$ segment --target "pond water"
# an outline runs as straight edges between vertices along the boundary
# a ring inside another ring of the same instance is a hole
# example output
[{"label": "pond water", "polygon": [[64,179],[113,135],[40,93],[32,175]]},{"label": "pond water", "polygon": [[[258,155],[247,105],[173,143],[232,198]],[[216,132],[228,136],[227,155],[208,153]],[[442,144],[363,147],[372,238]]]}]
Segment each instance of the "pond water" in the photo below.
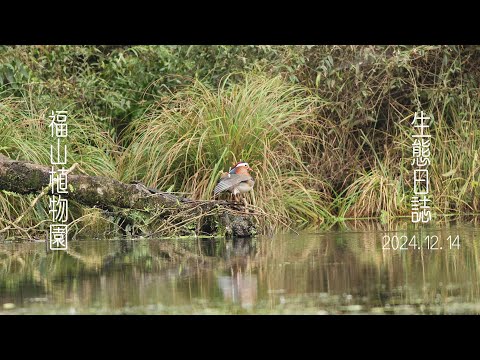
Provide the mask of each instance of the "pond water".
[{"label": "pond water", "polygon": [[480,314],[480,226],[473,224],[449,224],[417,230],[411,224],[387,225],[363,223],[326,231],[232,240],[214,239],[146,239],[142,240],[112,239],[71,239],[68,252],[48,252],[45,243],[0,243],[0,314],[325,314]]}]

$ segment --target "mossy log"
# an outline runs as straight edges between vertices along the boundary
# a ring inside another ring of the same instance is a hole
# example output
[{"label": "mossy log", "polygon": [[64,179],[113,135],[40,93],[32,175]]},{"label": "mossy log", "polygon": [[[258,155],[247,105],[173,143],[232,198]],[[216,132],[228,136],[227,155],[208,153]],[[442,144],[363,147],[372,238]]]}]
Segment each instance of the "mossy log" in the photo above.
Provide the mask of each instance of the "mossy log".
[{"label": "mossy log", "polygon": [[[222,200],[197,201],[146,187],[140,183],[127,184],[111,178],[98,176],[91,176],[72,172],[68,177],[69,192],[64,196],[86,206],[100,208],[111,211],[122,209],[137,210],[154,214],[159,218],[174,220],[173,228],[179,229],[175,224],[180,224],[186,229],[192,229],[192,220],[196,225],[194,230],[197,234],[212,235],[222,235],[238,237],[248,237],[256,234],[255,215],[246,211],[243,205]],[[39,193],[49,184],[51,167],[23,161],[13,160],[0,154],[0,189],[20,194]]]}]

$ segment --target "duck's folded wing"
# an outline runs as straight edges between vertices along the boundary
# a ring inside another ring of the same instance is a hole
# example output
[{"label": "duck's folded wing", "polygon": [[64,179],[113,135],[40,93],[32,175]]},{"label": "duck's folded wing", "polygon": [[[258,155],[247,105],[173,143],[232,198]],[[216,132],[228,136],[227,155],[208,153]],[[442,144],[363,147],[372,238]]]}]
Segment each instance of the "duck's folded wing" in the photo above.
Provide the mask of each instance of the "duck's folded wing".
[{"label": "duck's folded wing", "polygon": [[221,179],[214,189],[214,195],[216,195],[221,192],[228,190],[234,186],[239,184],[242,182],[252,179],[253,178],[249,175],[243,174],[232,174],[228,177]]}]

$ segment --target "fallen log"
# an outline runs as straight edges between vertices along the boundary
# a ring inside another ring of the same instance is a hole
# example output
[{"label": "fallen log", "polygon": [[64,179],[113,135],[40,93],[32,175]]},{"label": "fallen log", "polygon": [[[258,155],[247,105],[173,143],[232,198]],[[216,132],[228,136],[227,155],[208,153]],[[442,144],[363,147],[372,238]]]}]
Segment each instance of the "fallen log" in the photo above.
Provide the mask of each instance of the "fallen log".
[{"label": "fallen log", "polygon": [[[96,207],[114,212],[120,209],[136,210],[152,214],[158,219],[165,221],[166,225],[163,229],[170,227],[177,230],[183,230],[184,234],[192,234],[192,228],[196,235],[212,235],[242,237],[253,236],[256,232],[256,223],[255,214],[247,211],[243,205],[221,200],[198,201],[178,196],[147,187],[140,183],[127,184],[108,177],[84,175],[72,172],[68,177],[69,191],[66,197],[88,207]],[[39,193],[49,185],[51,167],[12,159],[0,154],[0,189],[20,194]],[[135,221],[129,218],[127,222]]]}]

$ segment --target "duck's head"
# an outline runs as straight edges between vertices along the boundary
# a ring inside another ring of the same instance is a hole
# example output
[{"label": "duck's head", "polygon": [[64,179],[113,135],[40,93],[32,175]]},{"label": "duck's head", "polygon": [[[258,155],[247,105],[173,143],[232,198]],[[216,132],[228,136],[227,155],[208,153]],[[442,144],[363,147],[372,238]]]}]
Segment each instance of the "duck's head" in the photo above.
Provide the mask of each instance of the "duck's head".
[{"label": "duck's head", "polygon": [[248,173],[248,171],[253,171],[250,167],[248,163],[244,162],[239,162],[228,172],[231,174],[235,174]]}]

